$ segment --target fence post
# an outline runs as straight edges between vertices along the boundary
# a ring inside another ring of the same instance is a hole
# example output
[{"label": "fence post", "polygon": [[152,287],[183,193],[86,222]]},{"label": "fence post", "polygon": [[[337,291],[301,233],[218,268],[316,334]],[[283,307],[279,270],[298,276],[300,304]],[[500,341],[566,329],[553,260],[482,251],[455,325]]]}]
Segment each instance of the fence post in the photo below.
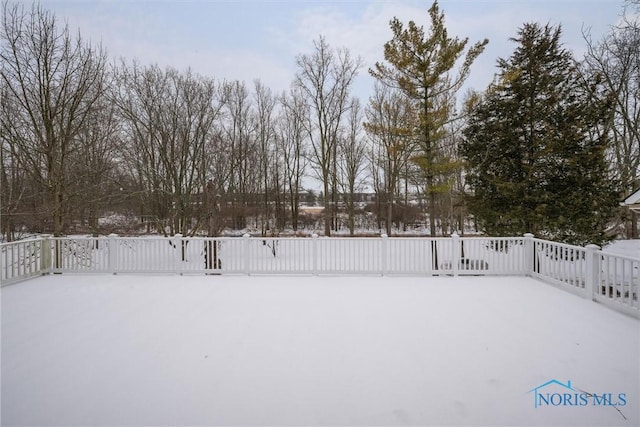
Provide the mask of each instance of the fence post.
[{"label": "fence post", "polygon": [[460,236],[455,232],[451,235],[452,243],[451,265],[453,277],[458,276],[459,272],[459,268],[462,260],[460,256]]},{"label": "fence post", "polygon": [[319,275],[318,274],[318,236],[315,232],[312,235],[312,274],[315,276]]},{"label": "fence post", "polygon": [[381,264],[381,275],[383,276],[386,274],[388,266],[388,236],[386,233],[382,233],[384,234],[381,234],[381,260],[380,266]]},{"label": "fence post", "polygon": [[117,240],[118,234],[108,234],[108,260],[109,270],[113,275],[117,274],[118,266],[118,255]]},{"label": "fence post", "polygon": [[525,233],[524,236],[524,274],[529,277],[532,276],[535,270],[535,263],[534,240],[533,242],[534,235],[531,233]]},{"label": "fence post", "polygon": [[586,266],[585,285],[585,297],[591,300],[595,299],[596,290],[599,285],[601,268],[600,263],[601,258],[599,253],[600,247],[594,244],[590,244],[585,247]]},{"label": "fence post", "polygon": [[43,274],[50,274],[52,270],[52,263],[51,261],[52,257],[51,235],[42,235],[40,243],[40,269]]},{"label": "fence post", "polygon": [[182,267],[183,253],[184,249],[183,246],[184,243],[182,239],[183,235],[181,233],[177,233],[173,235],[174,240],[173,245],[176,250],[176,255],[173,259],[173,263],[172,267],[174,273],[182,274]]},{"label": "fence post", "polygon": [[250,275],[250,261],[251,257],[250,250],[250,234],[246,233],[241,237],[243,237],[244,267],[244,272],[246,275]]}]

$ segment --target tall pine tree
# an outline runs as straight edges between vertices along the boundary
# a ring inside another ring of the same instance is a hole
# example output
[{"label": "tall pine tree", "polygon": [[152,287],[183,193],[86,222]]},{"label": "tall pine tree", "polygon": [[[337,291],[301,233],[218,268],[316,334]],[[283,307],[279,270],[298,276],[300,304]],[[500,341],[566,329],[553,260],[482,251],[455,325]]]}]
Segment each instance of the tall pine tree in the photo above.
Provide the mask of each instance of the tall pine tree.
[{"label": "tall pine tree", "polygon": [[[423,28],[410,20],[406,27],[396,17],[389,23],[394,37],[384,45],[384,56],[387,63],[376,63],[374,68],[369,70],[370,74],[384,84],[402,92],[414,106],[418,120],[413,135],[418,152],[412,159],[420,169],[429,201],[430,232],[432,237],[436,235],[435,216],[436,194],[449,189],[447,185],[443,186],[441,177],[451,172],[457,165],[444,156],[439,146],[446,134],[446,125],[452,120],[456,93],[461,87],[469,74],[471,65],[483,51],[488,42],[487,38],[467,48],[468,38],[462,40],[449,37],[445,24],[444,16],[435,0],[429,10],[431,25],[427,34]],[[457,73],[453,71],[461,57],[465,57],[457,68]]]},{"label": "tall pine tree", "polygon": [[576,244],[601,243],[607,240],[604,230],[617,204],[617,195],[609,175],[604,153],[608,143],[606,135],[596,132],[597,126],[603,125],[612,106],[606,96],[598,96],[597,82],[583,82],[571,52],[561,47],[561,28],[526,23],[512,40],[518,44],[511,58],[498,60],[499,75],[480,101],[472,106],[460,151],[467,163],[467,182],[471,190],[468,203],[481,228],[490,235],[511,235],[531,232],[540,237]]}]

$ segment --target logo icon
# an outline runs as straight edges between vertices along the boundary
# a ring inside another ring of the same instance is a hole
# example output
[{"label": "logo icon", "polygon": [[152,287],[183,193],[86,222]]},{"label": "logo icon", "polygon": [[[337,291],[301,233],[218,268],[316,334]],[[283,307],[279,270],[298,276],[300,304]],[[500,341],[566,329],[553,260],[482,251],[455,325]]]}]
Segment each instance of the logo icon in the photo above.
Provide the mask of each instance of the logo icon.
[{"label": "logo icon", "polygon": [[528,391],[534,395],[534,408],[546,406],[556,407],[561,406],[574,406],[578,407],[591,406],[610,406],[615,407],[627,405],[627,398],[626,393],[613,393],[609,392],[601,393],[591,393],[574,387],[569,379],[564,383],[555,379],[552,379]]}]

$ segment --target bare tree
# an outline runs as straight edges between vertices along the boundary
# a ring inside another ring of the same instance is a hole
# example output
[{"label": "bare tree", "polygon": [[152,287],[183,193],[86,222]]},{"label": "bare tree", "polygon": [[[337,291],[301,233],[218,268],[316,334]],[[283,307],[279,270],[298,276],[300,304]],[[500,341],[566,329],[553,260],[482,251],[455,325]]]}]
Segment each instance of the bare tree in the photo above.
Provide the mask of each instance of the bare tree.
[{"label": "bare tree", "polygon": [[300,200],[300,192],[302,188],[302,180],[305,175],[307,162],[305,129],[308,128],[309,113],[308,106],[299,90],[292,89],[289,94],[283,94],[281,98],[282,109],[278,129],[279,152],[283,160],[283,172],[288,194],[288,201],[292,227],[294,231],[298,231],[298,223]]},{"label": "bare tree", "polygon": [[33,180],[41,186],[45,195],[46,210],[51,214],[51,227],[55,235],[63,233],[63,216],[68,207],[68,185],[69,156],[74,148],[75,139],[83,128],[104,91],[106,53],[99,47],[95,48],[83,41],[79,34],[72,36],[67,25],[60,27],[54,15],[36,4],[28,11],[21,5],[4,2],[0,44],[0,77],[4,82],[6,94],[16,108],[12,117],[3,117],[3,128],[11,130],[12,143],[20,150],[25,166],[33,175]]},{"label": "bare tree", "polygon": [[295,78],[294,85],[301,91],[310,107],[312,118],[308,131],[311,143],[310,162],[317,176],[323,184],[325,215],[324,231],[326,236],[331,235],[331,227],[335,215],[337,191],[337,168],[336,157],[339,132],[349,105],[349,91],[361,65],[360,59],[353,59],[347,49],[336,50],[331,49],[323,36],[318,41],[314,42],[314,52],[310,55],[299,55],[296,60],[298,71]]},{"label": "bare tree", "polygon": [[[16,105],[13,98],[8,96],[6,86],[3,80],[0,80],[0,190],[0,234],[7,241],[12,241],[16,239],[16,232],[18,227],[27,225],[27,204],[35,195],[26,168],[17,143],[15,134],[23,131],[22,127],[8,119],[16,116]],[[33,219],[33,215],[28,215]]]},{"label": "bare tree", "polygon": [[72,215],[82,224],[86,224],[95,235],[99,233],[98,219],[100,215],[111,209],[120,202],[121,186],[117,179],[119,164],[122,160],[121,155],[121,147],[120,122],[116,113],[116,107],[104,97],[96,106],[97,108],[87,118],[86,124],[78,133],[76,140],[76,148],[70,155],[69,159],[73,167],[69,172],[70,176],[69,197]]},{"label": "bare tree", "polygon": [[205,156],[203,160],[206,164],[206,173],[207,181],[203,197],[203,203],[206,214],[208,236],[218,236],[226,225],[226,213],[225,209],[226,199],[230,177],[232,176],[231,163],[231,151],[225,143],[222,130],[216,127],[206,145]]},{"label": "bare tree", "polygon": [[[640,27],[638,18],[633,19],[626,15],[621,25],[615,28],[599,42],[594,42],[589,34],[585,34],[588,50],[585,60],[585,72],[596,76],[604,85],[606,89],[612,96],[614,107],[609,129],[604,130],[611,133],[612,145],[609,154],[614,176],[620,181],[622,197],[637,189],[640,184],[639,172],[640,168]],[[637,215],[632,212],[627,225],[627,234],[634,238],[638,236]]]},{"label": "bare tree", "polygon": [[157,142],[157,124],[160,120],[160,98],[164,92],[162,72],[156,67],[145,70],[137,62],[130,66],[123,63],[117,71],[118,83],[115,87],[116,91],[113,95],[113,101],[118,107],[118,111],[123,123],[123,136],[125,140],[123,155],[133,183],[133,195],[140,207],[139,215],[147,225],[147,231],[151,231],[151,225],[156,231],[165,232],[165,226],[169,216],[168,208],[169,202],[167,195],[163,190],[164,182],[164,173]]},{"label": "bare tree", "polygon": [[363,110],[357,98],[352,98],[349,109],[346,126],[341,133],[338,144],[338,153],[339,184],[341,188],[342,199],[344,203],[347,213],[348,228],[351,236],[355,236],[356,197],[356,193],[361,191],[364,185],[364,173],[366,169],[365,159],[366,160],[367,147],[362,133],[362,122]]},{"label": "bare tree", "polygon": [[270,221],[273,214],[271,207],[271,201],[277,201],[279,196],[278,167],[274,137],[275,137],[275,111],[276,100],[273,96],[270,89],[265,86],[257,79],[254,83],[255,114],[257,146],[259,153],[260,176],[262,199],[261,231],[263,236],[271,229],[271,225]]},{"label": "bare tree", "polygon": [[376,82],[373,95],[370,99],[366,114],[367,121],[364,126],[373,144],[373,148],[371,161],[376,184],[376,191],[378,198],[386,204],[386,234],[391,235],[392,219],[394,215],[394,205],[403,171],[407,170],[409,160],[412,155],[413,146],[412,141],[412,134],[415,123],[415,114],[411,102],[398,91]]},{"label": "bare tree", "polygon": [[143,201],[147,206],[147,211],[154,217],[158,231],[163,233],[191,235],[197,232],[206,216],[201,197],[205,190],[207,179],[207,169],[205,150],[211,138],[220,107],[216,97],[217,92],[214,80],[195,75],[189,70],[183,73],[171,68],[164,71],[155,66],[143,68],[135,64],[129,67],[124,64],[119,73],[121,82],[120,93],[113,97],[125,122],[128,145],[127,157],[132,163],[131,168],[138,182]]},{"label": "bare tree", "polygon": [[223,109],[225,116],[223,124],[223,137],[230,150],[230,158],[231,172],[228,189],[229,202],[231,206],[232,228],[241,229],[247,227],[247,217],[252,199],[259,191],[260,186],[258,152],[255,139],[255,123],[252,119],[252,105],[250,95],[245,83],[238,81],[224,83],[222,87]]}]

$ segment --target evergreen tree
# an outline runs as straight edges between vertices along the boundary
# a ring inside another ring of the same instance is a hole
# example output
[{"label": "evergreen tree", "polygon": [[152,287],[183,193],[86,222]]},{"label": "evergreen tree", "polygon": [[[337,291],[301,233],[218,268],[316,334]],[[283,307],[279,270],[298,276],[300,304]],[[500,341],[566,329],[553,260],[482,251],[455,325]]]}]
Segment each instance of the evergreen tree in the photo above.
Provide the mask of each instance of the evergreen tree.
[{"label": "evergreen tree", "polygon": [[530,232],[542,237],[574,244],[601,243],[607,239],[604,231],[618,201],[605,158],[608,137],[595,130],[607,119],[611,106],[609,98],[598,89],[596,81],[584,83],[571,53],[560,45],[561,28],[526,23],[512,40],[519,44],[510,58],[498,60],[499,75],[480,100],[469,108],[469,117],[460,151],[467,162],[467,182],[473,193],[468,198],[469,207],[483,230],[492,235],[513,235]]},{"label": "evergreen tree", "polygon": [[[400,90],[413,104],[418,117],[414,137],[419,153],[411,159],[419,166],[424,179],[425,191],[429,199],[430,233],[435,237],[435,204],[436,194],[443,191],[439,175],[450,171],[455,165],[442,156],[439,145],[446,134],[446,125],[452,119],[455,101],[455,94],[468,76],[471,64],[483,51],[488,39],[477,43],[464,52],[469,39],[450,38],[444,24],[444,15],[439,8],[436,0],[429,9],[431,26],[427,35],[423,28],[410,21],[406,27],[396,18],[389,23],[394,37],[384,45],[384,56],[388,64],[378,63],[369,71],[372,76],[387,85]],[[455,76],[451,71],[464,53],[464,59]]]}]

